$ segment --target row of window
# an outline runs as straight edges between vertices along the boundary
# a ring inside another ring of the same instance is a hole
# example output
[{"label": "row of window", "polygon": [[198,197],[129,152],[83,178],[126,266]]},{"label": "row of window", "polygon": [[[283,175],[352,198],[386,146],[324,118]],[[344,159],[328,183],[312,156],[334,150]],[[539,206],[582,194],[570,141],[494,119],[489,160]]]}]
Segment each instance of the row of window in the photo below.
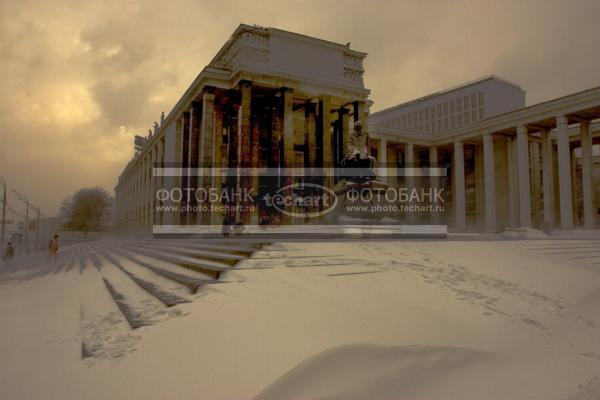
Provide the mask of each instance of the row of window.
[{"label": "row of window", "polygon": [[393,118],[383,122],[382,125],[388,127],[395,128],[416,130],[420,132],[434,133],[449,129],[458,128],[478,121],[484,119],[484,105],[483,92],[480,92],[447,101]]}]

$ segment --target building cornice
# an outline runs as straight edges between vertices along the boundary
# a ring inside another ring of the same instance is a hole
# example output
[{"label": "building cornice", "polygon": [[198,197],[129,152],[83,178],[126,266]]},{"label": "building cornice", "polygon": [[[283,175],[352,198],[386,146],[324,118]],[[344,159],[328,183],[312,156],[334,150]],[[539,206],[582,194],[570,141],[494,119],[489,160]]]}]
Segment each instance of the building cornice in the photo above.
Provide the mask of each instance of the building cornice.
[{"label": "building cornice", "polygon": [[496,133],[513,129],[520,125],[533,125],[537,122],[555,118],[560,115],[566,115],[599,106],[600,102],[600,87],[597,87],[533,105],[492,117],[462,128],[458,128],[438,134],[418,133],[392,128],[373,125],[369,125],[369,130],[375,137],[379,135],[392,136],[398,138],[409,138],[434,145],[440,145],[450,143],[456,140],[465,140],[482,135],[484,133]]}]

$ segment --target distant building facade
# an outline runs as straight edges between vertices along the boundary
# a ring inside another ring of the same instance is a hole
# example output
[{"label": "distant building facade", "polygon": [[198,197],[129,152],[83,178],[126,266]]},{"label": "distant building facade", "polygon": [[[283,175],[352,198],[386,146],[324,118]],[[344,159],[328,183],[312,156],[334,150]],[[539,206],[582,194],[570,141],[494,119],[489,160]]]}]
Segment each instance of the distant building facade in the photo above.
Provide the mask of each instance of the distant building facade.
[{"label": "distant building facade", "polygon": [[525,106],[525,93],[520,86],[495,76],[490,76],[439,92],[371,114],[369,118],[369,124],[398,129],[406,129],[425,134],[432,134],[444,132],[452,129],[466,127],[490,117],[512,111]]},{"label": "distant building facade", "polygon": [[[325,168],[328,174],[323,183],[329,187],[331,183],[331,167],[341,161],[352,123],[359,120],[366,126],[368,90],[363,85],[363,60],[366,54],[352,49],[348,46],[277,29],[252,26],[241,24],[210,63],[202,71],[168,115],[160,120],[145,140],[136,139],[136,154],[123,171],[115,188],[117,228],[125,230],[151,230],[153,225],[189,225],[219,223],[223,215],[189,211],[185,200],[156,201],[155,188],[198,187],[220,187],[231,183],[218,173],[210,177],[188,176],[163,176],[153,179],[152,166],[167,167],[175,165],[183,171],[209,166],[219,171],[226,169],[245,169],[250,167],[291,170],[295,168]],[[239,216],[245,224],[256,224],[268,217],[266,207],[259,206],[256,211]],[[156,212],[157,202],[161,206],[180,207],[183,211]],[[253,184],[261,188],[269,185],[268,181],[250,182],[242,178],[241,186]]]},{"label": "distant building facade", "polygon": [[[148,136],[137,140],[135,156],[124,169],[116,186],[116,227],[122,230],[152,230],[153,225],[186,225],[214,223],[217,216],[199,212],[175,212],[157,211],[156,205],[183,205],[172,199],[164,202],[153,196],[157,187],[168,188],[201,185],[224,186],[224,179],[216,175],[209,180],[196,176],[153,176],[152,168],[179,164],[185,169],[207,166],[217,169],[257,166],[263,168],[325,168],[324,185],[331,186],[336,179],[336,168],[342,159],[353,121],[362,121],[369,131],[371,152],[382,167],[382,178],[392,187],[407,185],[407,178],[400,172],[407,167],[445,167],[449,173],[446,219],[451,229],[462,231],[496,232],[509,228],[572,229],[576,227],[591,228],[598,226],[599,192],[598,145],[600,141],[600,88],[594,88],[546,102],[526,107],[524,90],[515,84],[495,76],[490,76],[383,110],[369,114],[370,101],[363,80],[363,60],[366,55],[347,46],[276,29],[240,25],[211,62],[203,70],[166,117],[162,117]],[[259,208],[254,214],[241,216],[244,222],[255,223],[263,218]]]}]

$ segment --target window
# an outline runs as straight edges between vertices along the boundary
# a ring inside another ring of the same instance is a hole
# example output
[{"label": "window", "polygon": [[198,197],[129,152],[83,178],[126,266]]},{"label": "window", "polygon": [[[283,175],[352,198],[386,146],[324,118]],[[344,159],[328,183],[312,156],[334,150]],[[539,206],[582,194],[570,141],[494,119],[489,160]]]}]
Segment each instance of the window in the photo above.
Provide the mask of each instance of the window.
[{"label": "window", "polygon": [[455,104],[454,100],[451,100],[450,103],[450,113],[452,116],[455,112]]},{"label": "window", "polygon": [[469,124],[469,115],[467,111],[465,111],[464,114],[464,124],[467,125]]},{"label": "window", "polygon": [[465,111],[468,109],[468,104],[469,106],[468,100],[468,96],[464,96],[463,101],[463,103]]},{"label": "window", "polygon": [[448,102],[445,102],[444,105],[444,116],[447,116],[448,114]]},{"label": "window", "polygon": [[441,104],[438,104],[437,107],[437,114],[438,120],[441,116],[441,106],[442,108]]},{"label": "window", "polygon": [[471,108],[475,108],[476,106],[476,98],[475,94],[472,94],[471,97]]},{"label": "window", "polygon": [[402,128],[406,128],[407,124],[406,118],[406,114],[405,113],[402,117]]},{"label": "window", "polygon": [[484,112],[483,108],[479,108],[478,112],[479,114],[479,118],[480,120],[484,119]]},{"label": "window", "polygon": [[421,123],[423,120],[423,110],[420,110],[419,113],[419,122]]},{"label": "window", "polygon": [[412,128],[412,114],[409,113],[408,116],[408,128]]},{"label": "window", "polygon": [[476,111],[477,110],[473,109],[471,115],[471,122],[475,122],[476,121],[477,113],[476,115]]},{"label": "window", "polygon": [[481,92],[478,92],[478,105],[479,107],[483,107],[483,92],[479,91]]},{"label": "window", "polygon": [[462,125],[462,116],[459,114],[457,117],[457,123],[458,127],[461,127]]},{"label": "window", "polygon": [[453,114],[451,117],[451,128],[455,128],[455,117]]},{"label": "window", "polygon": [[446,118],[448,117],[444,118],[444,130],[448,130],[448,118]]},{"label": "window", "polygon": [[460,99],[457,99],[456,104],[457,109],[457,113],[459,113],[459,115],[462,111],[462,103]]}]

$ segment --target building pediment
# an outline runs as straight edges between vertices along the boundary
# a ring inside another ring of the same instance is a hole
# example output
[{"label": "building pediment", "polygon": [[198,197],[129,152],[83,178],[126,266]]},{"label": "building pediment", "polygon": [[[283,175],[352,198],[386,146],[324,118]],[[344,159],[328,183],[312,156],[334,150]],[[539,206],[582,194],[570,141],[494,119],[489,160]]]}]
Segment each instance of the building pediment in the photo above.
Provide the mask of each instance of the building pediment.
[{"label": "building pediment", "polygon": [[363,60],[367,54],[350,49],[349,45],[343,45],[273,28],[266,28],[254,26],[240,25],[223,47],[209,64],[210,67],[229,71],[231,77],[252,74],[311,82],[320,82],[324,85],[350,88],[368,93],[364,86],[363,73]]}]

